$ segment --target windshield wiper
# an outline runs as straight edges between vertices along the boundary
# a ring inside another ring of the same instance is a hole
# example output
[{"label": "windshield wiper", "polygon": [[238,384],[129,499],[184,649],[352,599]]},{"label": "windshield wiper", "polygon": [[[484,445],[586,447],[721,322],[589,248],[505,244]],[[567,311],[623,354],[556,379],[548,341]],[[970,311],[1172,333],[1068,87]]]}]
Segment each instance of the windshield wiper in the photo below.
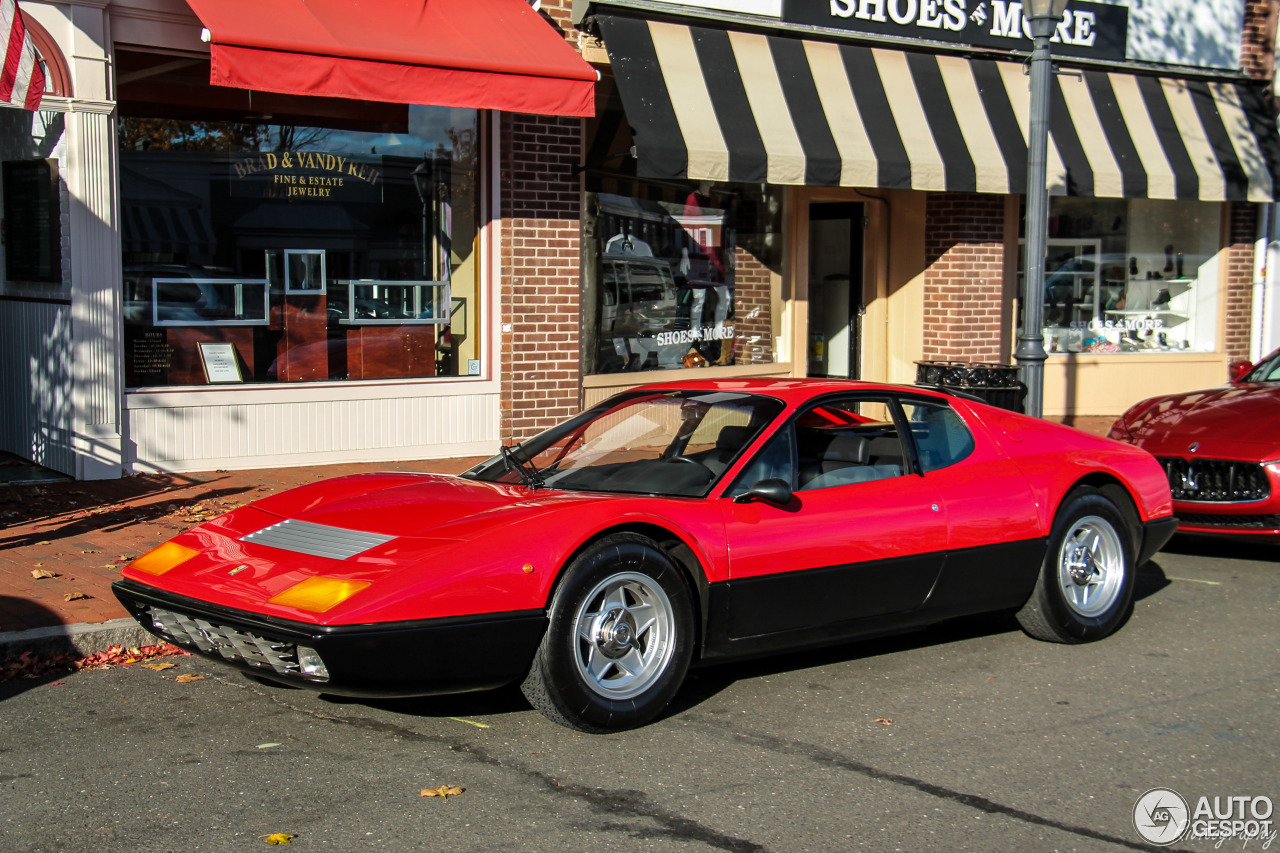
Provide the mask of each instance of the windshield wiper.
[{"label": "windshield wiper", "polygon": [[[500,445],[500,451],[506,470],[516,472],[525,486],[535,490],[545,486],[543,479],[531,460],[526,460],[526,464],[522,464],[516,452],[505,445]],[[519,446],[515,449],[519,451]]]}]

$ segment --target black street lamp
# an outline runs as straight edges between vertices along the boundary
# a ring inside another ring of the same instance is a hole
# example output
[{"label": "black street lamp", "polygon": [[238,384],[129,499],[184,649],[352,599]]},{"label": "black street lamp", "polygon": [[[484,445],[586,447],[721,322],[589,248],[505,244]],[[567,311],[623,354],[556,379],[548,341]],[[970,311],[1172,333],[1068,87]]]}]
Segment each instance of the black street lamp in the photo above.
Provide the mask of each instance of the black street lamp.
[{"label": "black street lamp", "polygon": [[1039,418],[1043,411],[1043,385],[1044,363],[1047,357],[1043,342],[1042,326],[1044,294],[1044,272],[1047,240],[1048,196],[1046,185],[1051,68],[1050,39],[1066,8],[1067,0],[1026,0],[1025,13],[1029,21],[1033,40],[1033,50],[1030,57],[1030,114],[1025,223],[1026,230],[1023,293],[1023,326],[1015,353],[1027,389],[1026,413]]},{"label": "black street lamp", "polygon": [[419,164],[412,170],[411,175],[417,192],[422,202],[422,263],[421,280],[432,280],[432,268],[430,256],[431,241],[430,236],[430,227],[431,215],[430,202],[432,198],[433,177],[431,166],[424,154],[423,162]]}]

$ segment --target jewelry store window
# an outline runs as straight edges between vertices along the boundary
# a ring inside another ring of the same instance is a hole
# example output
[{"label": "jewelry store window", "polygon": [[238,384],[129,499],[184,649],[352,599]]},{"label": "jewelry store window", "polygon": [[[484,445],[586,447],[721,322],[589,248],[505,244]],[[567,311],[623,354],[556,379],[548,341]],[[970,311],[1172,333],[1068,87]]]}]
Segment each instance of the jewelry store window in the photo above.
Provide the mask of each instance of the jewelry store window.
[{"label": "jewelry store window", "polygon": [[[1052,198],[1050,204],[1042,327],[1046,352],[1050,355],[1065,353],[1125,353],[1214,352],[1218,310],[1218,260],[1222,204],[1210,202],[1125,199]],[[1025,253],[1020,240],[1018,259],[1018,283],[1021,291]]]},{"label": "jewelry store window", "polygon": [[478,111],[294,97],[208,86],[208,62],[121,51],[118,129],[126,384],[133,387],[445,377],[480,373],[479,261],[477,252],[480,147]]},{"label": "jewelry store window", "polygon": [[781,196],[776,188],[757,185],[659,182],[588,177],[584,238],[583,342],[588,374],[775,363],[775,306],[778,300],[781,254],[780,222]]}]

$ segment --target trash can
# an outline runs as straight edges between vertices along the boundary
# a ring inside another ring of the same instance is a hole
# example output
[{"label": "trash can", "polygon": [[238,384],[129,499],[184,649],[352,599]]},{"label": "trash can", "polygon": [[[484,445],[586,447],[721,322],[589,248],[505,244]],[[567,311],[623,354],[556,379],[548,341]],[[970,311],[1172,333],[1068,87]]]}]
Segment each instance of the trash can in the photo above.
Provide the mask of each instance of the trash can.
[{"label": "trash can", "polygon": [[963,392],[977,397],[990,405],[1013,411],[1024,412],[1027,386],[1019,380],[1019,368],[1014,365],[945,361],[917,361],[916,384]]}]

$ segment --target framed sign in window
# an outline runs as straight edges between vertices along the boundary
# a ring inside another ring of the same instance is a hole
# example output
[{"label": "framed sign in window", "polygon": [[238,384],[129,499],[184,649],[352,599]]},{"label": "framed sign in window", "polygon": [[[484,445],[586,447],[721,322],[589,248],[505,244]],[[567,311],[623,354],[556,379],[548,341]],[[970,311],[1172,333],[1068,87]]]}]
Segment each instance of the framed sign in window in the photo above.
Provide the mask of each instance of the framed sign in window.
[{"label": "framed sign in window", "polygon": [[243,377],[234,344],[227,342],[201,342],[198,344],[206,381],[211,384],[243,383]]},{"label": "framed sign in window", "polygon": [[60,209],[57,160],[52,159],[5,161],[3,165],[3,189],[5,264],[6,277],[11,281],[58,283],[62,280],[61,261]]}]

